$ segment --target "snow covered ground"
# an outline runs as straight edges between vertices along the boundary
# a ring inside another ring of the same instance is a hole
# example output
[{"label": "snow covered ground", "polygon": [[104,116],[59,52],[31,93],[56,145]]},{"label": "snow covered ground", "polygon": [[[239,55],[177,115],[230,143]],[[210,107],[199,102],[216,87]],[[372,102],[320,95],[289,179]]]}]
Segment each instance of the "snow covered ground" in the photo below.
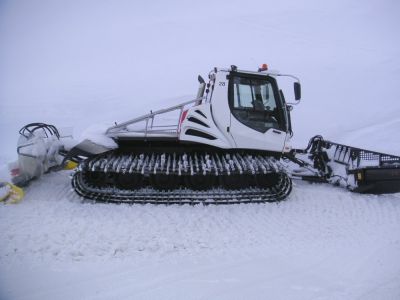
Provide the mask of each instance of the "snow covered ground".
[{"label": "snow covered ground", "polygon": [[357,195],[334,187],[297,183],[288,201],[277,204],[214,206],[173,206],[92,204],[83,202],[72,192],[66,174],[48,174],[28,188],[26,199],[19,205],[0,206],[0,239],[2,243],[0,250],[0,288],[3,299],[266,299],[398,299],[400,295],[400,235],[398,229],[400,225],[400,195],[373,196]]},{"label": "snow covered ground", "polygon": [[[60,127],[73,126],[77,137],[91,124],[108,124],[133,117],[143,112],[175,103],[177,97],[194,94],[197,89],[197,73],[205,76],[212,67],[235,64],[244,69],[255,69],[264,62],[276,69],[299,76],[302,82],[303,102],[293,110],[294,146],[305,146],[309,137],[319,133],[335,141],[400,155],[399,131],[400,91],[398,84],[400,79],[399,4],[394,1],[278,1],[230,1],[226,2],[204,1],[190,3],[179,1],[136,3],[128,1],[45,1],[0,1],[0,134],[2,142],[0,153],[0,180],[7,179],[6,164],[16,158],[15,149],[18,129],[26,123],[40,121],[52,123]],[[292,194],[287,201],[277,204],[219,206],[152,206],[96,204],[81,201],[71,189],[67,171],[55,174],[48,174],[28,187],[24,201],[17,205],[0,205],[0,299],[400,299],[400,194],[379,196],[359,195],[331,186],[296,183]],[[286,98],[291,99],[291,90],[286,89]]]}]

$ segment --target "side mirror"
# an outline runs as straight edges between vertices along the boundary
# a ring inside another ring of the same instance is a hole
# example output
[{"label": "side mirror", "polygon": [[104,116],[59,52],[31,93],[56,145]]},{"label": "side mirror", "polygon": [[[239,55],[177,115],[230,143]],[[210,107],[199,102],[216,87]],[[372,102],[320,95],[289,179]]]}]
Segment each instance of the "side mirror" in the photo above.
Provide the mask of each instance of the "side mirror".
[{"label": "side mirror", "polygon": [[[200,99],[203,98],[205,90],[206,84],[203,78],[199,75],[198,78],[199,83],[200,83],[198,91],[196,98],[196,99]],[[201,103],[201,100],[199,100],[198,103],[196,101],[196,104],[199,104]]]},{"label": "side mirror", "polygon": [[301,86],[299,82],[294,82],[294,88],[295,100],[297,100],[297,101],[301,99]]},{"label": "side mirror", "polygon": [[198,80],[200,84],[206,83],[205,82],[201,75],[198,75]]}]

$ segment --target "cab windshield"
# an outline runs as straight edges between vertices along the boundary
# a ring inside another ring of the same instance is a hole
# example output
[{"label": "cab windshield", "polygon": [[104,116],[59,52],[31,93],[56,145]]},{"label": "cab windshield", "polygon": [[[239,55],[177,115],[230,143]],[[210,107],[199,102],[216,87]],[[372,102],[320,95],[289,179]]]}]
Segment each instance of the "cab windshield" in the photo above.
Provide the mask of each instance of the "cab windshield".
[{"label": "cab windshield", "polygon": [[242,123],[251,128],[264,133],[271,128],[281,129],[283,127],[280,121],[281,119],[281,110],[278,109],[279,107],[280,100],[276,98],[276,93],[273,91],[275,86],[273,81],[267,77],[261,78],[237,76],[233,76],[230,82],[230,105],[233,116]]}]

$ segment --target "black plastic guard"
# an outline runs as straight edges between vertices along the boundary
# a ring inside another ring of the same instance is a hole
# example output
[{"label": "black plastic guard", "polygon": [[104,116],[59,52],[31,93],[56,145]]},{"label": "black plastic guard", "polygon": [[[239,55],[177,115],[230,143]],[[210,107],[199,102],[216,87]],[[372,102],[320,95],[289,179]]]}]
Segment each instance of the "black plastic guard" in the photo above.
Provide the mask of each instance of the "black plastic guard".
[{"label": "black plastic guard", "polygon": [[66,155],[66,159],[69,159],[74,161],[79,162],[86,158],[101,154],[109,151],[112,150],[112,149],[95,143],[91,141],[86,139],[71,149]]},{"label": "black plastic guard", "polygon": [[381,194],[392,193],[396,193],[400,192],[400,166],[393,166],[388,167],[370,167],[359,169],[352,171],[352,173],[354,172],[355,179],[357,183],[357,187],[352,191],[360,193]]}]

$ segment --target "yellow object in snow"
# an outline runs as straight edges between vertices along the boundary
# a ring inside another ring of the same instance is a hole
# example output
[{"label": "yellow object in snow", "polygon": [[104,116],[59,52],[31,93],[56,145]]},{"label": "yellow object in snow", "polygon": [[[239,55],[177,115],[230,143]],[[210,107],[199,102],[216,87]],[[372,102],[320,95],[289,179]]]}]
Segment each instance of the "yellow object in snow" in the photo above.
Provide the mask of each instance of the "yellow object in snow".
[{"label": "yellow object in snow", "polygon": [[64,165],[64,170],[71,170],[75,169],[78,165],[77,163],[72,161],[68,160],[65,166]]},{"label": "yellow object in snow", "polygon": [[24,193],[23,189],[17,186],[7,182],[0,182],[0,201],[4,201],[7,203],[15,204],[20,202],[24,196]]}]

